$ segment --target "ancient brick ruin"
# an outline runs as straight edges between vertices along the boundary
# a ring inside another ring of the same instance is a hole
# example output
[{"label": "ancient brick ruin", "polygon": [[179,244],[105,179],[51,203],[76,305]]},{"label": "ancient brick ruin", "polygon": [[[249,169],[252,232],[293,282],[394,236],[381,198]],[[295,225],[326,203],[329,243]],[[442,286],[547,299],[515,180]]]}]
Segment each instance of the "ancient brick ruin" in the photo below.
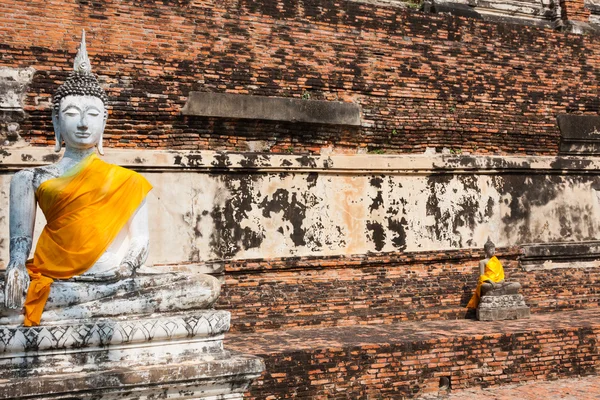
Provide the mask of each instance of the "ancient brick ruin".
[{"label": "ancient brick ruin", "polygon": [[[50,113],[52,92],[68,75],[82,25],[86,25],[93,68],[111,100],[104,144],[108,159],[141,172],[156,186],[149,204],[169,216],[155,220],[151,259],[156,266],[166,264],[222,276],[225,283],[217,308],[233,313],[227,347],[265,357],[266,373],[250,388],[249,398],[286,398],[296,396],[397,398],[438,391],[443,377],[456,389],[599,373],[600,281],[600,160],[594,146],[595,121],[600,110],[600,6],[591,1],[513,2],[509,11],[502,1],[405,3],[398,1],[306,0],[201,1],[89,0],[0,1],[0,139],[7,144],[0,147],[0,268],[5,268],[8,252],[8,182],[16,170],[56,160]],[[532,320],[483,324],[465,320],[465,306],[477,281],[481,249],[488,235],[494,236],[507,276],[519,282],[532,314]],[[298,100],[315,106],[310,118],[323,110],[317,101],[327,101],[327,117],[320,120],[282,114],[269,120],[262,111],[226,115],[244,95]],[[219,110],[183,111],[195,92],[233,95]],[[593,117],[572,136],[556,120],[561,115]],[[360,121],[333,115],[338,103],[351,103]],[[23,139],[15,143],[10,128]]]}]

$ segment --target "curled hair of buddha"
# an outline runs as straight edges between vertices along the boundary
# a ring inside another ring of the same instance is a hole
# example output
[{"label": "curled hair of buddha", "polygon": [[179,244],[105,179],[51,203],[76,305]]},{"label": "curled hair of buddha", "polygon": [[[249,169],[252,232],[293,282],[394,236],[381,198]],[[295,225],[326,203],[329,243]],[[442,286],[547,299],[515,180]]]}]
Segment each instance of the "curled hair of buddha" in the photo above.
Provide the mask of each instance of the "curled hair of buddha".
[{"label": "curled hair of buddha", "polygon": [[97,97],[106,105],[108,101],[108,98],[104,90],[101,88],[95,75],[91,73],[84,73],[77,71],[73,71],[64,83],[58,88],[53,97],[53,109],[58,112],[61,100],[65,97],[71,95],[79,95],[83,96],[85,95]]},{"label": "curled hair of buddha", "polygon": [[96,76],[91,71],[91,64],[88,57],[85,39],[85,31],[83,31],[80,46],[74,61],[74,70],[63,84],[58,88],[53,97],[53,111],[58,112],[61,100],[68,95],[92,96],[99,98],[106,106],[108,102],[108,98],[105,92],[100,86]]}]

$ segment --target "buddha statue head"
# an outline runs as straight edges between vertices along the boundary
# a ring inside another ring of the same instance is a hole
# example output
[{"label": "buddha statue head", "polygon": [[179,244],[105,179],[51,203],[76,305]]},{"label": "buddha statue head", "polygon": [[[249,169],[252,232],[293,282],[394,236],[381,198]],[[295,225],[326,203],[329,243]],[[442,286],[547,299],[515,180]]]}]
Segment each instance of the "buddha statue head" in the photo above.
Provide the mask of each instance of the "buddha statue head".
[{"label": "buddha statue head", "polygon": [[106,94],[100,86],[96,77],[91,71],[91,65],[87,54],[84,31],[82,35],[81,43],[74,62],[74,70],[63,84],[58,88],[53,97],[52,119],[56,141],[55,146],[55,151],[60,152],[63,139],[67,148],[84,150],[96,146],[99,153],[103,155],[102,137],[108,116],[106,106],[108,99]]},{"label": "buddha statue head", "polygon": [[494,256],[495,252],[495,245],[488,236],[487,242],[484,245],[484,250],[486,257],[486,258],[490,258]]}]

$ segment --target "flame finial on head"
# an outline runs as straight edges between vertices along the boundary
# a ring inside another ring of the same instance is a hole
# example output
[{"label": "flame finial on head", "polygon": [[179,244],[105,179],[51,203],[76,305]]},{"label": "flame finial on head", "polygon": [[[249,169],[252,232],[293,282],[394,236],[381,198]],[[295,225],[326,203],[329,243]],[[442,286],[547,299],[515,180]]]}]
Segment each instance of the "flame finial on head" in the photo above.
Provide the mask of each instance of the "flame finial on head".
[{"label": "flame finial on head", "polygon": [[80,45],[74,61],[74,70],[62,85],[58,88],[53,97],[53,110],[57,113],[61,99],[69,95],[94,96],[100,98],[105,105],[109,102],[106,94],[99,84],[97,78],[91,71],[91,64],[87,52],[85,38],[85,31],[83,31]]},{"label": "flame finial on head", "polygon": [[82,30],[82,35],[80,45],[74,61],[74,71],[79,73],[86,74],[91,74],[91,64],[88,55],[86,45],[85,34],[85,30]]}]

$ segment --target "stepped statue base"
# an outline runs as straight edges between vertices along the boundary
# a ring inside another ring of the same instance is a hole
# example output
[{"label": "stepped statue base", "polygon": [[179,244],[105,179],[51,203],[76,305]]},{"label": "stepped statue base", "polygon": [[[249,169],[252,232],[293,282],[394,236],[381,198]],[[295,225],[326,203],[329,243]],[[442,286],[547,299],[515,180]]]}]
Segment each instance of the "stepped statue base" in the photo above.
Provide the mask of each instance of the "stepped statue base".
[{"label": "stepped statue base", "polygon": [[192,399],[242,399],[252,380],[259,377],[265,366],[260,358],[223,350],[222,339],[230,324],[230,312],[211,310],[197,310],[171,314],[65,321],[35,327],[11,326],[0,326],[0,398],[61,399],[142,399],[147,398]]},{"label": "stepped statue base", "polygon": [[521,286],[518,282],[511,282],[503,281],[493,285],[489,283],[483,283],[481,287],[482,296],[476,312],[477,319],[481,321],[487,321],[506,320],[528,318],[530,317],[530,309],[525,303],[523,295],[519,293]]}]

